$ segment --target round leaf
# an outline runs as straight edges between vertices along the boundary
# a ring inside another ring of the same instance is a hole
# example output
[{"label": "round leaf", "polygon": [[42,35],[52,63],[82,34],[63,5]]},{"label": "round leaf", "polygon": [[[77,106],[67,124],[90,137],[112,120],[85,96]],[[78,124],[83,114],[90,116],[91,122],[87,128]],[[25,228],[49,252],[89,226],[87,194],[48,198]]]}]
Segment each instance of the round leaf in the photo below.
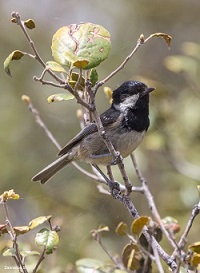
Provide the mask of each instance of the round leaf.
[{"label": "round leaf", "polygon": [[59,244],[59,237],[56,231],[52,231],[44,228],[43,229],[39,231],[36,235],[35,241],[37,245],[44,246],[46,249],[46,254],[51,254],[56,246]]},{"label": "round leaf", "polygon": [[119,236],[123,236],[127,234],[127,228],[128,230],[127,225],[127,224],[123,222],[120,222],[116,228],[115,231]]},{"label": "round leaf", "polygon": [[196,242],[192,244],[187,247],[194,252],[198,253],[199,255],[200,253],[200,242]]},{"label": "round leaf", "polygon": [[74,99],[74,96],[70,93],[61,93],[59,94],[55,94],[48,97],[47,100],[49,103],[56,102],[65,101],[69,100]]},{"label": "round leaf", "polygon": [[74,66],[78,68],[86,69],[90,69],[97,66],[104,60],[107,58],[111,48],[110,38],[110,34],[106,29],[101,26],[90,23],[83,23],[78,25],[74,24],[62,27],[54,34],[51,47],[53,56],[56,62],[60,63],[61,65]]},{"label": "round leaf", "polygon": [[195,254],[192,255],[191,262],[190,260],[191,265],[197,267],[200,263],[200,254],[193,253]]},{"label": "round leaf", "polygon": [[140,250],[138,246],[135,244],[127,244],[123,250],[122,255],[122,259],[123,263],[128,270],[135,270],[139,269],[140,265],[140,260],[142,257],[141,253],[140,255]]},{"label": "round leaf", "polygon": [[142,231],[143,227],[148,224],[149,220],[150,219],[146,216],[141,216],[143,217],[140,217],[133,221],[132,224],[131,229],[133,234],[135,234],[139,235]]}]

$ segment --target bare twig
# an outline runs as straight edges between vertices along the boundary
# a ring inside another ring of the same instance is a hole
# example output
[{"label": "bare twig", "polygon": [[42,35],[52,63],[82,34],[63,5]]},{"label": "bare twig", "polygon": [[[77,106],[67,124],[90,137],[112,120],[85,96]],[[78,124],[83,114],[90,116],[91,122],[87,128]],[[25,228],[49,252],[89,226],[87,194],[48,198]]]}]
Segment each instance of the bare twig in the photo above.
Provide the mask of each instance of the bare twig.
[{"label": "bare twig", "polygon": [[[22,100],[26,103],[29,109],[33,115],[35,119],[35,121],[44,131],[47,136],[50,140],[56,147],[59,150],[61,150],[61,146],[57,141],[51,132],[45,124],[42,119],[38,111],[33,105],[31,101],[30,97],[24,95],[23,97],[22,95]],[[93,174],[88,172],[79,166],[77,163],[73,162],[72,161],[72,165],[76,168],[82,173],[90,178],[94,179],[100,182],[105,182],[102,178],[102,180],[97,176],[96,176]]]},{"label": "bare twig", "polygon": [[36,273],[41,263],[45,258],[45,253],[46,249],[44,248],[42,253],[41,254],[37,263],[34,269],[33,269],[32,273]]},{"label": "bare twig", "polygon": [[132,57],[136,52],[141,45],[145,43],[144,39],[141,37],[140,37],[137,42],[137,43],[135,47],[132,51],[118,67],[113,71],[105,78],[97,83],[94,88],[94,93],[96,93],[99,87],[106,83],[109,80],[121,70],[123,69],[126,64]]},{"label": "bare twig", "polygon": [[131,154],[131,159],[133,163],[136,173],[137,176],[142,185],[144,192],[145,195],[149,205],[150,210],[151,210],[153,215],[155,219],[159,225],[162,231],[163,232],[173,248],[175,248],[177,247],[177,243],[175,241],[170,235],[164,226],[164,225],[161,219],[156,206],[152,195],[148,186],[147,182],[143,176],[137,164],[134,154]]},{"label": "bare twig", "polygon": [[200,213],[200,202],[196,205],[195,205],[192,211],[186,227],[181,237],[179,243],[178,241],[178,245],[175,249],[172,255],[175,256],[176,253],[183,249],[186,243],[186,240],[189,232],[192,226],[195,219]]}]

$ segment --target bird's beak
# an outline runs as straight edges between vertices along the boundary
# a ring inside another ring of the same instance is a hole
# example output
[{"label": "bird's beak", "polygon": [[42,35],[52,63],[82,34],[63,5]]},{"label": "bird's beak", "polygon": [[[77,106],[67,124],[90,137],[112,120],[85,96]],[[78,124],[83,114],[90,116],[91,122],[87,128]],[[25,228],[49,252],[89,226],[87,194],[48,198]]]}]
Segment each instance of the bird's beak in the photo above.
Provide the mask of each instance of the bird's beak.
[{"label": "bird's beak", "polygon": [[140,97],[142,97],[150,93],[156,89],[157,88],[150,87],[148,88],[144,91],[140,93]]}]

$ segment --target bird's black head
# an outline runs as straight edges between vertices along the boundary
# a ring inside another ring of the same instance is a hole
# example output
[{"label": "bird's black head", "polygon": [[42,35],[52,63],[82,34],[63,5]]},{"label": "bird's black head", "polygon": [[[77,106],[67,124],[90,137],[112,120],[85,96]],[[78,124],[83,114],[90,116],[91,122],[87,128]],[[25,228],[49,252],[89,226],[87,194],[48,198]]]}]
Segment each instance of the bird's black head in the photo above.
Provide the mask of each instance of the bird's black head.
[{"label": "bird's black head", "polygon": [[124,114],[124,118],[122,122],[123,128],[140,132],[147,130],[149,126],[149,93],[153,91],[156,88],[148,88],[144,83],[136,81],[128,81],[123,83],[120,87],[113,91],[113,98],[112,107]]},{"label": "bird's black head", "polygon": [[113,104],[117,105],[118,104],[123,104],[125,108],[126,107],[131,108],[135,106],[135,105],[139,103],[140,104],[144,103],[145,104],[147,103],[148,105],[149,97],[149,93],[153,91],[156,88],[148,88],[144,83],[137,81],[126,81],[118,88],[113,91],[113,95],[112,96],[113,100]]}]

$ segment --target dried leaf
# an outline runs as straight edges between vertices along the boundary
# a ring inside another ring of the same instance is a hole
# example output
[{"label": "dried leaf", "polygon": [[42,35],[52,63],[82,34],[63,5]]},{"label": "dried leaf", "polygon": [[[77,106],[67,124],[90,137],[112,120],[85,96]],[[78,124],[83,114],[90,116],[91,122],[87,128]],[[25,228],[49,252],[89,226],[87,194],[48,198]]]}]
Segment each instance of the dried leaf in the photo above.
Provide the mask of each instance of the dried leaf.
[{"label": "dried leaf", "polygon": [[30,231],[30,228],[27,226],[15,226],[17,227],[13,227],[14,230],[17,236],[18,235],[24,234]]},{"label": "dried leaf", "polygon": [[150,38],[155,37],[159,37],[163,38],[166,42],[169,48],[171,46],[171,42],[172,38],[171,36],[165,33],[155,33],[151,35],[150,34]]},{"label": "dried leaf", "polygon": [[123,250],[122,255],[122,259],[123,263],[128,270],[138,270],[140,266],[140,261],[142,257],[140,250],[138,246],[139,245],[133,244],[127,244]]},{"label": "dried leaf", "polygon": [[27,19],[29,20],[24,21],[24,25],[29,29],[34,29],[35,27],[35,22],[31,19]]}]

